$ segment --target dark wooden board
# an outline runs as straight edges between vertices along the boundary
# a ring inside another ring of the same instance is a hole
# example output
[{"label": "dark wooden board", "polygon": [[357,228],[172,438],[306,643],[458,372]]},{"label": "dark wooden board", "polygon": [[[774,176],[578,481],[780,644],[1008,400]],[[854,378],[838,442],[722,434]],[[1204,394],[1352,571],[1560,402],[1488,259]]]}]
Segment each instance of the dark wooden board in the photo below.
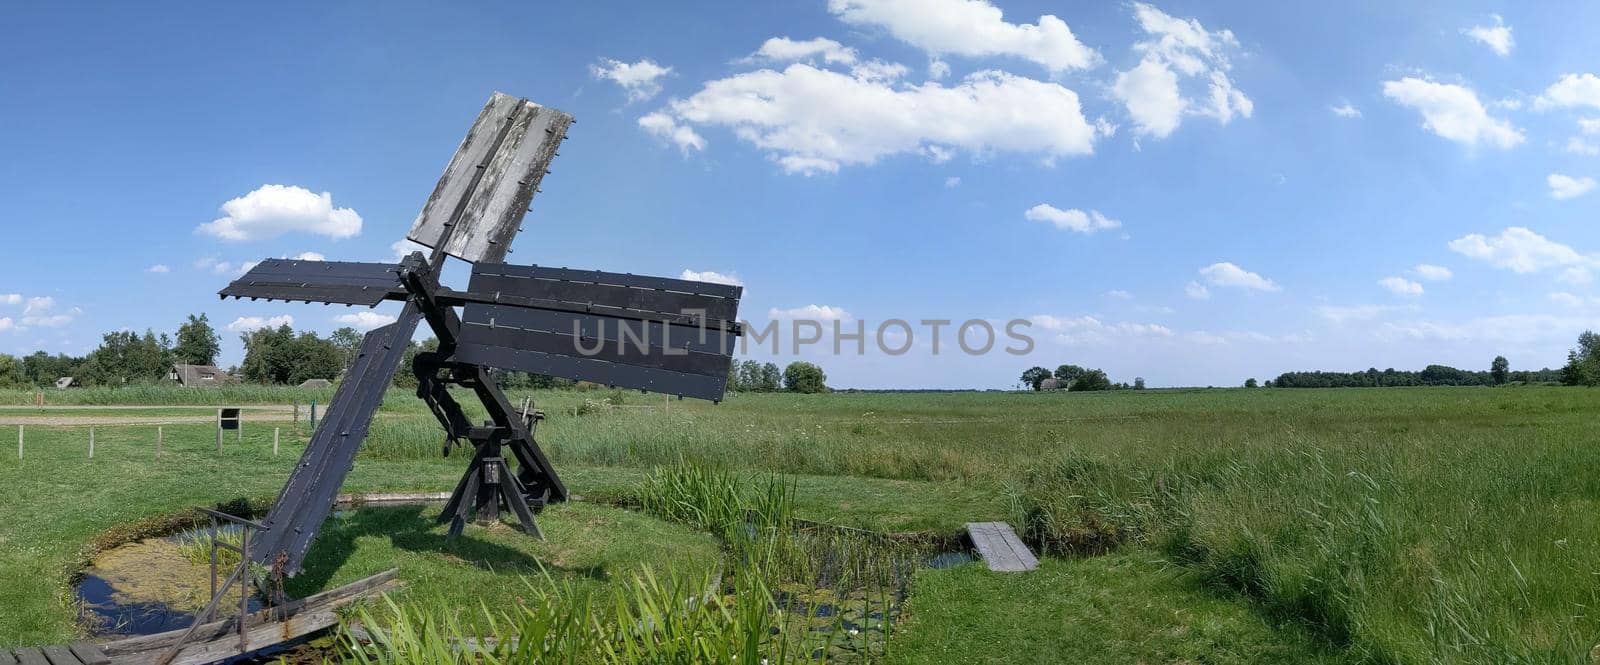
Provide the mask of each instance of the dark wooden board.
[{"label": "dark wooden board", "polygon": [[14,655],[20,665],[49,665],[48,661],[39,648],[24,648],[14,650]]},{"label": "dark wooden board", "polygon": [[82,665],[81,661],[66,647],[60,646],[49,646],[42,649],[44,655],[51,665]]},{"label": "dark wooden board", "polygon": [[10,651],[5,649],[0,649],[0,665],[15,665],[17,661]]},{"label": "dark wooden board", "polygon": [[742,287],[716,283],[613,272],[532,265],[496,264],[484,264],[474,265],[474,274],[492,275],[533,279],[584,282],[617,286],[682,292],[738,300],[742,295]]},{"label": "dark wooden board", "polygon": [[707,374],[694,374],[616,363],[570,355],[561,355],[489,345],[461,343],[453,356],[455,361],[510,370],[516,370],[613,386],[715,401],[720,401],[724,396],[731,357],[723,357],[721,369]]},{"label": "dark wooden board", "polygon": [[1008,524],[1001,522],[984,522],[966,524],[970,539],[990,570],[1001,572],[1022,572],[1034,570],[1038,565],[1037,559],[1015,533]]},{"label": "dark wooden board", "polygon": [[85,665],[108,665],[111,661],[97,646],[89,642],[80,642],[72,643],[69,647],[73,654]]}]

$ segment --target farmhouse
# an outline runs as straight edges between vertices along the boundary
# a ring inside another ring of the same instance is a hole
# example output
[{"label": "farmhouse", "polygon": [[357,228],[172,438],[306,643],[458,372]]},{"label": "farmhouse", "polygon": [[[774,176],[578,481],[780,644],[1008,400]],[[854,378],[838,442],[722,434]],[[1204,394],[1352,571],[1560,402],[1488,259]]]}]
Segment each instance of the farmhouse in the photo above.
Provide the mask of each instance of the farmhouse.
[{"label": "farmhouse", "polygon": [[206,387],[222,385],[235,382],[235,378],[214,366],[204,365],[174,364],[169,373],[169,379],[184,387]]}]

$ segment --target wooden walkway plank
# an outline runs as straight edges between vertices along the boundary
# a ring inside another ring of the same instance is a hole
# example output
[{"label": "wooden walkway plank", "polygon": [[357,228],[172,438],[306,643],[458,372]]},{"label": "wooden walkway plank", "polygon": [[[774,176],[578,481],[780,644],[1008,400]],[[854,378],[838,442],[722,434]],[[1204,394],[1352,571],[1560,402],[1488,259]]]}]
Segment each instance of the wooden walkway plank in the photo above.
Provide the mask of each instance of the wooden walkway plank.
[{"label": "wooden walkway plank", "polygon": [[1001,522],[967,523],[967,530],[975,548],[990,570],[1001,572],[1025,572],[1038,568],[1038,560],[1020,539],[1008,524]]},{"label": "wooden walkway plank", "polygon": [[109,665],[110,659],[97,646],[89,642],[81,641],[69,645],[70,651],[85,665]]},{"label": "wooden walkway plank", "polygon": [[47,660],[39,649],[35,648],[16,649],[14,653],[19,665],[49,665]]},{"label": "wooden walkway plank", "polygon": [[48,646],[41,649],[44,655],[51,665],[82,665],[78,658],[72,654],[68,648],[60,646]]},{"label": "wooden walkway plank", "polygon": [[0,665],[14,665],[17,663],[16,659],[9,650],[4,649],[0,649]]}]

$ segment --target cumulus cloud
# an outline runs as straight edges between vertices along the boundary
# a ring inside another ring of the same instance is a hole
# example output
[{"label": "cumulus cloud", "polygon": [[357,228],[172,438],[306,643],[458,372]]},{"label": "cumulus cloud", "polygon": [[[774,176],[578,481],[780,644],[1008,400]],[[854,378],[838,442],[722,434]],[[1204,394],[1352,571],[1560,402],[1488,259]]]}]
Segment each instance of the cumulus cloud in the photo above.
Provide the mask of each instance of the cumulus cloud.
[{"label": "cumulus cloud", "polygon": [[1271,280],[1253,272],[1248,271],[1230,262],[1218,262],[1200,269],[1199,274],[1212,286],[1236,288],[1272,292],[1280,291],[1281,287]]},{"label": "cumulus cloud", "polygon": [[1490,14],[1494,25],[1481,25],[1463,29],[1462,33],[1471,39],[1488,47],[1498,55],[1504,57],[1509,55],[1513,49],[1515,44],[1511,27],[1504,24],[1502,17],[1497,14]]},{"label": "cumulus cloud", "polygon": [[1174,330],[1158,324],[1129,322],[1106,323],[1093,316],[1065,317],[1044,314],[1030,317],[1029,320],[1036,326],[1044,330],[1056,333],[1055,340],[1065,344],[1088,344],[1108,342],[1121,339],[1138,338],[1169,338],[1175,335]]},{"label": "cumulus cloud", "polygon": [[1210,298],[1210,290],[1202,284],[1196,281],[1190,281],[1185,287],[1185,294],[1192,299],[1199,300],[1205,300]]},{"label": "cumulus cloud", "polygon": [[1384,278],[1378,281],[1379,285],[1397,295],[1412,297],[1421,296],[1424,292],[1423,286],[1420,283],[1396,276]]},{"label": "cumulus cloud", "polygon": [[1473,91],[1463,86],[1436,82],[1425,78],[1406,77],[1401,79],[1384,82],[1382,88],[1385,96],[1399,104],[1417,111],[1424,117],[1423,127],[1443,138],[1473,147],[1483,144],[1508,150],[1526,139],[1521,131],[1505,120],[1492,117]]},{"label": "cumulus cloud", "polygon": [[1571,247],[1551,240],[1524,227],[1508,227],[1497,236],[1487,237],[1481,234],[1470,234],[1447,243],[1451,250],[1468,257],[1486,262],[1495,267],[1521,274],[1526,274],[1556,269],[1564,269],[1560,276],[1564,281],[1575,282],[1587,281],[1589,269],[1600,263],[1595,257],[1584,255]]},{"label": "cumulus cloud", "polygon": [[170,268],[164,264],[155,264],[146,269],[146,272],[157,274],[166,274],[170,272]]},{"label": "cumulus cloud", "polygon": [[1557,173],[1553,173],[1547,176],[1547,184],[1550,190],[1550,196],[1557,200],[1565,200],[1575,198],[1583,195],[1594,189],[1596,185],[1595,179],[1590,177],[1576,177]]},{"label": "cumulus cloud", "polygon": [[294,320],[292,315],[281,315],[276,317],[265,318],[257,316],[245,317],[240,317],[227,325],[227,329],[234,332],[246,333],[265,328],[275,328],[285,325],[293,326]]},{"label": "cumulus cloud", "polygon": [[1423,279],[1434,281],[1442,281],[1449,280],[1453,275],[1452,271],[1445,267],[1431,264],[1419,264],[1413,268],[1413,273]]},{"label": "cumulus cloud", "polygon": [[221,261],[213,257],[203,257],[196,260],[194,264],[196,268],[209,271],[214,274],[221,275],[232,273],[236,271],[239,273],[247,272],[249,268],[254,266],[256,262],[248,262],[237,266],[229,261]]},{"label": "cumulus cloud", "polygon": [[955,55],[970,57],[1011,56],[1034,62],[1053,72],[1091,68],[1102,61],[1098,53],[1078,40],[1066,22],[1053,15],[1042,15],[1036,24],[1016,24],[1005,21],[1001,10],[986,0],[829,0],[828,10],[846,23],[881,27],[894,37],[917,47],[934,56]]},{"label": "cumulus cloud", "polygon": [[596,79],[609,80],[620,86],[626,94],[630,102],[647,100],[659,93],[662,88],[659,80],[672,72],[672,68],[662,66],[647,58],[634,63],[628,63],[608,58],[601,58],[597,64],[591,66],[590,72]]},{"label": "cumulus cloud", "polygon": [[945,179],[944,184],[945,188],[953,188],[958,187],[961,183],[961,178],[957,176],[950,176]]},{"label": "cumulus cloud", "polygon": [[706,145],[706,140],[690,127],[679,123],[669,114],[662,112],[654,112],[641,117],[638,121],[639,126],[648,133],[674,145],[686,155],[690,150],[703,150]]},{"label": "cumulus cloud", "polygon": [[317,252],[306,251],[308,252],[303,252],[293,257],[294,260],[303,261],[314,261],[319,262],[326,261],[326,256]]},{"label": "cumulus cloud", "polygon": [[1059,229],[1085,234],[1091,234],[1098,231],[1119,228],[1122,224],[1116,220],[1108,218],[1098,211],[1092,210],[1087,212],[1076,209],[1061,210],[1047,204],[1039,204],[1025,211],[1024,215],[1027,220],[1047,222]]},{"label": "cumulus cloud", "polygon": [[23,297],[21,294],[13,293],[8,294],[0,294],[0,304],[9,305],[19,305],[23,303]]},{"label": "cumulus cloud", "polygon": [[775,308],[769,309],[769,319],[789,319],[821,321],[826,320],[851,320],[852,316],[845,310],[839,307],[811,304],[806,306],[789,309],[781,309]]},{"label": "cumulus cloud", "polygon": [[24,307],[23,314],[20,320],[20,327],[32,327],[55,328],[64,327],[80,316],[83,310],[75,307],[64,312],[56,309],[56,302],[53,297],[45,296],[28,298]]},{"label": "cumulus cloud", "polygon": [[364,310],[335,317],[335,321],[362,331],[368,331],[397,321],[395,316],[383,314],[368,310]]},{"label": "cumulus cloud", "polygon": [[393,260],[397,262],[403,259],[414,252],[422,252],[426,255],[431,250],[425,246],[407,239],[403,239],[395,242],[390,245]]},{"label": "cumulus cloud", "polygon": [[854,64],[858,58],[855,50],[833,40],[819,37],[808,40],[794,40],[787,37],[775,37],[767,40],[747,61],[763,60],[777,62],[809,61],[818,58],[829,64]]},{"label": "cumulus cloud", "polygon": [[979,154],[1010,152],[1036,155],[1045,159],[1092,154],[1096,131],[1083,114],[1077,93],[1057,84],[1034,80],[999,71],[981,71],[947,87],[937,82],[897,86],[886,81],[795,63],[780,71],[763,69],[706,82],[700,91],[640,120],[641,127],[678,145],[682,149],[702,149],[706,143],[689,125],[727,127],[739,138],[767,152],[786,172],[807,175],[837,172],[841,165],[870,164],[890,155],[917,153],[940,162],[957,149]]},{"label": "cumulus cloud", "polygon": [[[1112,97],[1122,103],[1134,122],[1136,133],[1163,139],[1177,129],[1185,115],[1209,116],[1225,125],[1236,116],[1248,118],[1253,114],[1253,102],[1233,85],[1227,74],[1231,67],[1227,52],[1240,46],[1230,29],[1210,31],[1195,19],[1178,19],[1146,3],[1133,3],[1135,17],[1148,38],[1133,45],[1135,52],[1143,54],[1139,64],[1117,74],[1111,88]],[[1194,91],[1186,94],[1180,83],[1191,81]]]},{"label": "cumulus cloud", "polygon": [[1559,79],[1535,99],[1534,108],[1542,110],[1553,108],[1583,108],[1600,109],[1600,76],[1590,73],[1568,73]]},{"label": "cumulus cloud", "polygon": [[15,329],[15,324],[12,318],[8,317],[0,317],[0,332],[6,332]]},{"label": "cumulus cloud", "polygon": [[1330,106],[1330,111],[1339,117],[1348,118],[1358,118],[1362,117],[1362,112],[1347,101],[1343,101],[1339,106]]},{"label": "cumulus cloud", "polygon": [[225,217],[198,226],[195,231],[227,241],[241,241],[269,239],[293,232],[310,233],[336,239],[348,238],[359,234],[363,219],[351,208],[334,208],[330,192],[324,192],[319,195],[301,187],[268,184],[240,197],[229,200],[220,207]]},{"label": "cumulus cloud", "polygon": [[688,269],[684,269],[680,274],[679,278],[684,280],[705,282],[743,287],[744,283],[738,277],[731,274],[726,274],[713,271],[696,271]]}]

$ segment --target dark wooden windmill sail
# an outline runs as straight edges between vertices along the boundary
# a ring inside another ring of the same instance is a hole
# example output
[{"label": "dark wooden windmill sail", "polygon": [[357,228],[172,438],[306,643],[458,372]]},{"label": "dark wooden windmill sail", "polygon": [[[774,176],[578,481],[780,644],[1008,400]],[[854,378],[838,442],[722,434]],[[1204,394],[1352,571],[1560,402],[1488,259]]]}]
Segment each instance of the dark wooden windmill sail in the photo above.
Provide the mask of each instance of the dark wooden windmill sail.
[{"label": "dark wooden windmill sail", "polygon": [[[336,496],[419,324],[425,322],[439,341],[438,351],[416,354],[411,370],[418,379],[417,393],[444,427],[448,440],[470,442],[474,457],[441,516],[457,535],[469,518],[496,519],[502,509],[510,511],[528,534],[539,534],[533,513],[547,503],[566,500],[568,491],[534,439],[537,418],[517,411],[498,386],[492,369],[515,370],[715,401],[722,399],[739,325],[736,321],[741,287],[616,273],[502,263],[544,175],[573,119],[569,114],[496,92],[481,111],[406,237],[432,250],[426,255],[417,251],[397,264],[266,259],[219,293],[225,297],[372,306],[391,300],[406,303],[395,322],[369,332],[304,453],[275,502],[251,551],[252,559],[287,576],[297,573]],[[473,263],[469,288],[461,292],[439,284],[446,256]],[[455,398],[451,386],[469,390],[488,412],[488,422],[472,424]]]}]

